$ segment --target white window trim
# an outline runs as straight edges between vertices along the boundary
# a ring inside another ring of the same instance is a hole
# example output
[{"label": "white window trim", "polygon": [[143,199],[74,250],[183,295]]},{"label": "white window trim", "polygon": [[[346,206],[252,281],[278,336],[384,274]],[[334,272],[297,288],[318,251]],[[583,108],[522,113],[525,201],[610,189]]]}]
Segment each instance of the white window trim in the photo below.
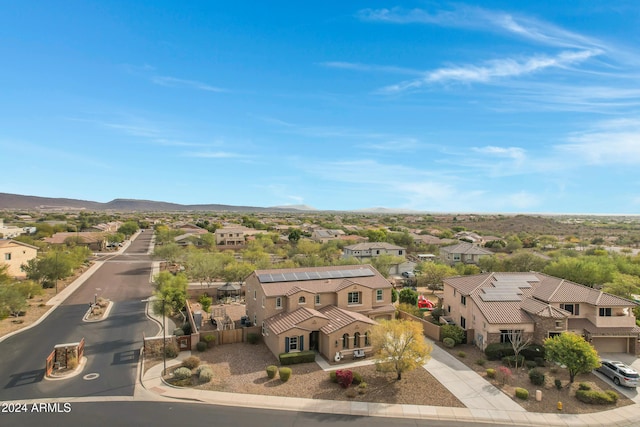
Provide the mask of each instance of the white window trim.
[{"label": "white window trim", "polygon": [[382,289],[378,289],[377,291],[376,289],[376,300],[377,302],[381,302],[384,301],[384,294]]}]

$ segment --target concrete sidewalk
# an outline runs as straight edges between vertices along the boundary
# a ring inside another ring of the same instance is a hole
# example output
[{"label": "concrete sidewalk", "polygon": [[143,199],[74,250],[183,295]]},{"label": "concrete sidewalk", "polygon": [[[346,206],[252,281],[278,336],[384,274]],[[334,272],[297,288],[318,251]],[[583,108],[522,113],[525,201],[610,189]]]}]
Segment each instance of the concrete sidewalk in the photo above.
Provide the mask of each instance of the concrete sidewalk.
[{"label": "concrete sidewalk", "polygon": [[[432,406],[374,403],[351,401],[337,401],[256,395],[244,395],[173,387],[163,382],[161,376],[162,364],[153,366],[141,378],[142,385],[136,387],[136,398],[160,400],[175,399],[227,406],[245,407],[360,416],[374,416],[461,422],[472,422],[491,425],[498,423],[524,426],[640,426],[640,413],[636,404],[603,412],[587,414],[564,414],[528,413],[518,404],[452,356],[434,345],[431,360],[423,366],[468,407],[464,408],[456,408]],[[183,351],[178,358],[167,361],[167,367],[175,366],[191,354]],[[339,367],[343,368],[361,366],[372,361],[359,361]],[[336,369],[323,361],[319,365],[325,370]]]}]

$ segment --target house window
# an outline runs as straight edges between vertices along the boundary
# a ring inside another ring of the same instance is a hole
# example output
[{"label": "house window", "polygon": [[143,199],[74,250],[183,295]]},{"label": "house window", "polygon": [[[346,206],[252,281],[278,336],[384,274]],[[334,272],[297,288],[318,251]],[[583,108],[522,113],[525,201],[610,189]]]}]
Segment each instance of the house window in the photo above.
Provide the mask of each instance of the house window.
[{"label": "house window", "polygon": [[282,299],[281,297],[277,297],[276,300],[275,304],[277,309],[283,308],[282,307]]},{"label": "house window", "polygon": [[612,309],[610,308],[601,307],[600,309],[599,307],[599,316],[602,317],[611,317],[612,315]]},{"label": "house window", "polygon": [[378,289],[376,292],[376,301],[381,302],[379,301],[383,301],[383,291],[382,289]]},{"label": "house window", "polygon": [[292,336],[294,337],[289,337],[289,351],[296,350],[298,349],[298,337],[296,336]]},{"label": "house window", "polygon": [[254,290],[254,295],[253,297],[255,301],[257,298],[257,290]]},{"label": "house window", "polygon": [[515,334],[520,334],[520,336],[523,336],[524,332],[523,330],[501,330],[500,333],[500,342],[503,343],[511,343],[511,337],[517,335]]},{"label": "house window", "polygon": [[253,325],[257,325],[257,314],[254,314]]},{"label": "house window", "polygon": [[364,345],[366,346],[370,346],[370,334],[369,332],[365,332],[364,339]]},{"label": "house window", "polygon": [[461,316],[460,324],[461,328],[466,329],[466,320],[465,318]]},{"label": "house window", "polygon": [[320,305],[320,295],[315,295],[314,300],[314,304],[316,305]]},{"label": "house window", "polygon": [[461,295],[460,301],[463,306],[466,306],[466,297],[465,295]]},{"label": "house window", "polygon": [[555,324],[556,329],[559,329],[563,327],[563,322],[561,320],[557,320],[556,319]]},{"label": "house window", "polygon": [[579,304],[560,304],[560,308],[565,310],[576,316],[579,315]]},{"label": "house window", "polygon": [[342,337],[342,347],[343,349],[347,349],[350,347],[348,346],[349,340],[349,336],[348,334],[344,334]]},{"label": "house window", "polygon": [[356,348],[360,347],[360,339],[361,335],[359,332],[355,332],[354,337],[354,348]]},{"label": "house window", "polygon": [[263,309],[265,305],[265,296],[262,296],[262,303],[261,305]]},{"label": "house window", "polygon": [[349,292],[348,295],[348,304],[361,304],[361,292]]},{"label": "house window", "polygon": [[450,315],[451,311],[451,307],[449,304],[447,307],[447,311]]},{"label": "house window", "polygon": [[456,289],[453,290],[453,295],[456,296]]},{"label": "house window", "polygon": [[398,253],[399,255],[403,255],[403,250],[399,250]]},{"label": "house window", "polygon": [[461,254],[453,254],[453,260],[456,261],[460,261],[461,259]]},{"label": "house window", "polygon": [[4,256],[5,261],[10,261],[11,259],[11,253],[5,253]]},{"label": "house window", "polygon": [[298,302],[300,304],[306,304],[306,298],[304,296],[300,296]]},{"label": "house window", "polygon": [[265,323],[263,320],[262,325],[262,335],[265,336],[266,336],[266,332]]}]

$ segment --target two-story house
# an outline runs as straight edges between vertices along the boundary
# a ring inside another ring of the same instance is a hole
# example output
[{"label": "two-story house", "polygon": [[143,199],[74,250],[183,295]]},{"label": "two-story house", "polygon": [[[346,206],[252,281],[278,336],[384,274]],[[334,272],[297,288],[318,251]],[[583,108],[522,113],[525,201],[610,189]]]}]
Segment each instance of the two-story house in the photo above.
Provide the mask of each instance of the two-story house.
[{"label": "two-story house", "polygon": [[256,270],[246,278],[246,308],[248,317],[254,324],[262,326],[262,332],[265,343],[275,356],[284,353],[313,349],[332,360],[339,351],[342,355],[352,354],[356,350],[372,351],[368,333],[378,319],[392,319],[395,311],[391,298],[392,286],[376,269],[369,265],[344,265],[338,266],[280,269]]},{"label": "two-story house", "polygon": [[222,228],[215,230],[216,245],[234,246],[243,245],[245,244],[245,229],[240,227],[230,227],[226,228]]},{"label": "two-story house", "polygon": [[487,273],[471,276],[463,276],[444,279],[444,292],[443,307],[451,320],[467,331],[467,339],[483,349],[489,344],[497,342],[509,342],[509,336],[514,331],[520,331],[525,339],[529,338],[535,343],[542,344],[544,339],[568,331],[584,336],[599,352],[620,352],[640,355],[640,328],[636,326],[633,308],[639,304],[632,301],[563,279],[536,272],[524,273]]},{"label": "two-story house", "polygon": [[0,242],[0,265],[7,265],[7,275],[18,278],[22,278],[26,277],[26,273],[22,270],[21,266],[27,263],[28,261],[37,257],[38,248],[28,244],[13,240],[8,240],[2,239]]},{"label": "two-story house", "polygon": [[453,266],[458,263],[471,264],[477,264],[482,257],[494,255],[491,251],[477,246],[468,242],[460,242],[460,243],[453,245],[440,248],[440,255],[443,262]]},{"label": "two-story house", "polygon": [[403,259],[406,255],[406,249],[386,242],[368,242],[345,246],[343,249],[343,258],[355,258],[361,261],[369,260],[384,254],[403,257]]}]

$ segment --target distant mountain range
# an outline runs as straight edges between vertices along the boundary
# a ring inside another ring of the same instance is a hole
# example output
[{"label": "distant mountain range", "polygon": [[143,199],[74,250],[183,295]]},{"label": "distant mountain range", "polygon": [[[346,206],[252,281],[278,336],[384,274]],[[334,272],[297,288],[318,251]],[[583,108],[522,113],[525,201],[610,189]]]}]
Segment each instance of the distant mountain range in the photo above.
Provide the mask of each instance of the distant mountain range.
[{"label": "distant mountain range", "polygon": [[215,204],[184,205],[174,203],[132,199],[115,199],[107,203],[83,200],[63,198],[55,198],[21,195],[6,193],[0,193],[0,209],[6,209],[17,210],[21,209],[30,210],[34,209],[43,210],[71,211],[80,210],[94,211],[141,212],[167,212],[200,211],[255,212],[267,212],[271,211],[288,212],[313,211],[317,209],[304,205],[299,205],[267,207],[238,206]]}]

